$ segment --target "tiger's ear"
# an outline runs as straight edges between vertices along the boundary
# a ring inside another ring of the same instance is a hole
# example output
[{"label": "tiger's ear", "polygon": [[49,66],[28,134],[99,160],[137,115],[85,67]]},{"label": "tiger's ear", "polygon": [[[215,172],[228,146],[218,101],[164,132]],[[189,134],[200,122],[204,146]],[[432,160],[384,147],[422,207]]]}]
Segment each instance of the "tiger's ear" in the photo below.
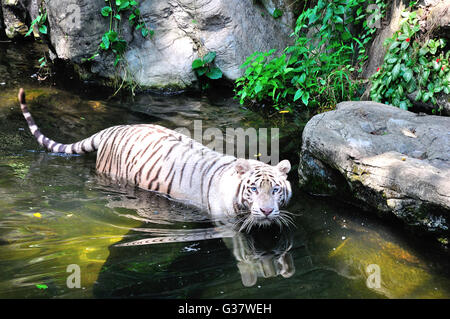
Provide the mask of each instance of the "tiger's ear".
[{"label": "tiger's ear", "polygon": [[247,160],[240,158],[236,160],[235,168],[236,172],[240,175],[242,175],[249,171],[251,168],[250,164]]},{"label": "tiger's ear", "polygon": [[280,162],[279,162],[276,166],[280,172],[286,175],[288,174],[291,169],[291,165],[289,161],[290,160],[284,160]]}]

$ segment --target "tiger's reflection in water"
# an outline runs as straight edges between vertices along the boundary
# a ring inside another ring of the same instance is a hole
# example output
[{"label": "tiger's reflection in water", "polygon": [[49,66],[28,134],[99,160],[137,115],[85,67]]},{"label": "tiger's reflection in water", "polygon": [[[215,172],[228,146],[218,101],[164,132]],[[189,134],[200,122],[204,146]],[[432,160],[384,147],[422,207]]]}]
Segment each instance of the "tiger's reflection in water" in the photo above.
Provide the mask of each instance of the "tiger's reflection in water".
[{"label": "tiger's reflection in water", "polygon": [[268,278],[280,276],[287,278],[291,277],[295,272],[295,267],[291,253],[293,245],[293,235],[291,229],[277,225],[252,229],[249,233],[239,232],[239,225],[225,220],[212,220],[208,213],[186,203],[182,203],[166,198],[162,195],[129,187],[121,187],[119,191],[117,186],[110,183],[108,178],[103,178],[99,176],[98,181],[109,192],[114,188],[117,192],[117,196],[112,196],[107,205],[113,211],[121,216],[138,220],[143,223],[140,227],[132,228],[122,241],[114,245],[114,250],[118,253],[120,248],[172,243],[193,242],[190,247],[194,246],[199,242],[212,239],[220,239],[235,258],[237,268],[244,286],[249,287],[255,286],[259,278]]}]

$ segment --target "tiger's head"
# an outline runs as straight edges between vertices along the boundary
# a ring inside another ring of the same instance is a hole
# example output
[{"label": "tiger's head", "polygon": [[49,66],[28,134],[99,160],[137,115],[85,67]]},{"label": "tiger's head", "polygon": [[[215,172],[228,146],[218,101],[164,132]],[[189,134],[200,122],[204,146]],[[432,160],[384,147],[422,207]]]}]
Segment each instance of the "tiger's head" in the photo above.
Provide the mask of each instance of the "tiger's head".
[{"label": "tiger's head", "polygon": [[254,226],[266,226],[275,223],[281,225],[287,225],[292,222],[290,215],[287,211],[280,210],[280,208],[288,204],[292,194],[290,182],[287,179],[287,175],[291,168],[289,160],[284,160],[275,166],[271,166],[255,160],[238,159],[235,166],[236,174],[240,181],[235,200],[235,210],[238,214],[239,222],[242,222],[241,230],[245,229],[249,230]]}]

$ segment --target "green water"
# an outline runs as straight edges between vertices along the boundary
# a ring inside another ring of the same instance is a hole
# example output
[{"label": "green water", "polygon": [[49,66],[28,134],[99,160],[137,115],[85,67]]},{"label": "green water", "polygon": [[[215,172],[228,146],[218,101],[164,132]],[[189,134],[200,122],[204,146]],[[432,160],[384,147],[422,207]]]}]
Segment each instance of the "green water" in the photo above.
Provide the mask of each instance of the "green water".
[{"label": "green water", "polygon": [[[192,127],[194,120],[202,120],[204,127],[267,127],[271,125],[253,114],[241,111],[234,101],[228,98],[209,98],[184,95],[167,97],[145,94],[122,100],[115,99],[107,100],[107,95],[86,93],[59,84],[39,83],[31,77],[36,68],[33,58],[40,49],[29,45],[14,49],[13,44],[0,44],[0,298],[100,298],[104,297],[203,298],[450,298],[450,280],[448,255],[402,231],[398,225],[391,225],[350,206],[331,199],[310,197],[295,188],[289,211],[295,214],[296,227],[289,230],[270,229],[243,234],[215,227],[204,213],[154,194],[111,184],[109,180],[95,174],[95,155],[79,156],[64,156],[43,152],[31,136],[21,115],[16,96],[19,86],[25,86],[31,112],[45,134],[62,142],[78,140],[106,127],[118,124],[157,123],[171,128]],[[292,150],[301,137],[294,135],[288,114],[280,130],[282,134],[281,153],[296,165],[296,155]],[[68,265],[79,265],[81,288],[68,288],[67,281],[72,272],[67,272]],[[378,265],[381,277],[380,286],[367,285],[368,265]],[[291,183],[296,184],[295,171],[290,177]]]}]

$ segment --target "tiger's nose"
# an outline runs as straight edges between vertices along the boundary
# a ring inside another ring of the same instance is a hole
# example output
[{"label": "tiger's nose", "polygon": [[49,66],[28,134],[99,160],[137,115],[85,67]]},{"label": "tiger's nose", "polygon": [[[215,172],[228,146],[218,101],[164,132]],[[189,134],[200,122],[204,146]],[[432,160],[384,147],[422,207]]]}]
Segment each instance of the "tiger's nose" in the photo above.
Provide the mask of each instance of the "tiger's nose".
[{"label": "tiger's nose", "polygon": [[273,209],[274,208],[260,208],[260,211],[266,216],[270,215],[272,213]]}]

